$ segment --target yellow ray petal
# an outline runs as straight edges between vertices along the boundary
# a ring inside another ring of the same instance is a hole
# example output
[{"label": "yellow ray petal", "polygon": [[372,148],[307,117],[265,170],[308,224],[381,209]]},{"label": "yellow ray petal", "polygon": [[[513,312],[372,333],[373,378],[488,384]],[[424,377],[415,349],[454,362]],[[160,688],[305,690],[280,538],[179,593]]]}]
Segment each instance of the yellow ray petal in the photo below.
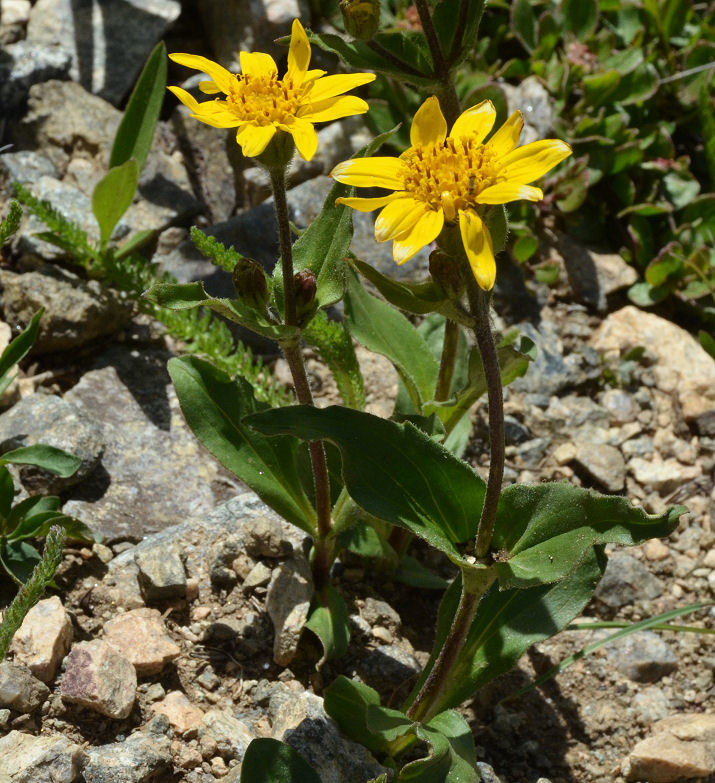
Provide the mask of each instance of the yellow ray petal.
[{"label": "yellow ray petal", "polygon": [[512,201],[519,200],[540,201],[543,197],[543,192],[539,188],[527,185],[523,185],[517,184],[512,181],[507,181],[486,188],[477,195],[475,199],[477,203],[494,205],[507,203]]},{"label": "yellow ray petal", "polygon": [[235,81],[236,77],[227,70],[217,63],[201,56],[182,53],[174,53],[169,55],[170,59],[179,64],[205,73],[210,76],[223,93],[229,93],[232,85]]},{"label": "yellow ray petal", "polygon": [[238,130],[236,136],[236,140],[241,147],[243,155],[247,157],[254,157],[261,154],[273,137],[276,131],[275,125],[267,125],[261,126],[250,123],[244,123]]},{"label": "yellow ray petal", "polygon": [[413,147],[426,145],[431,143],[442,144],[447,136],[447,125],[441,110],[436,96],[430,96],[417,111],[413,119],[410,132],[410,140]]},{"label": "yellow ray petal", "polygon": [[485,100],[464,111],[455,122],[449,135],[450,138],[468,137],[476,144],[480,144],[493,127],[496,117],[496,110],[491,100]]},{"label": "yellow ray petal", "polygon": [[199,88],[203,93],[208,94],[216,94],[222,92],[222,90],[216,84],[213,80],[202,80],[199,84]]},{"label": "yellow ray petal", "polygon": [[426,203],[407,196],[393,201],[384,207],[375,223],[375,237],[379,243],[395,239],[405,239],[428,208]]},{"label": "yellow ray petal", "polygon": [[200,103],[194,99],[191,94],[179,87],[171,86],[167,88],[185,105],[191,110],[192,114],[191,116],[201,121],[214,127],[223,128],[235,127],[243,121],[227,108],[225,101],[207,101]]},{"label": "yellow ray petal", "polygon": [[462,240],[474,277],[481,288],[486,291],[491,290],[494,284],[496,275],[496,266],[491,237],[487,228],[477,214],[471,210],[459,211],[459,223]]},{"label": "yellow ray petal", "polygon": [[169,86],[167,89],[173,93],[177,98],[193,112],[200,110],[200,104],[191,94],[182,88],[174,86]]},{"label": "yellow ray petal", "polygon": [[337,165],[329,175],[341,183],[360,187],[380,187],[392,190],[403,190],[404,186],[402,177],[403,165],[399,158],[392,157],[374,157],[370,158],[358,158],[345,161]]},{"label": "yellow ray petal", "polygon": [[289,132],[292,136],[299,154],[305,161],[310,161],[316,152],[318,144],[318,140],[316,132],[312,124],[307,120],[296,117],[292,117],[286,123],[279,126],[282,130]]},{"label": "yellow ray petal", "polygon": [[307,36],[303,27],[299,20],[295,19],[292,25],[291,38],[288,55],[288,63],[286,76],[296,84],[302,83],[307,72],[311,56],[311,48]]},{"label": "yellow ray petal", "polygon": [[369,212],[382,207],[397,199],[403,198],[408,195],[404,192],[398,192],[400,191],[383,196],[371,198],[351,197],[343,197],[336,199],[336,204],[343,204],[356,210],[362,212]]},{"label": "yellow ray petal", "polygon": [[510,181],[521,183],[528,183],[540,178],[548,171],[571,154],[572,150],[568,144],[562,141],[554,139],[547,139],[533,142],[516,149],[501,160],[502,167],[499,173]]},{"label": "yellow ray petal", "polygon": [[241,51],[239,54],[242,74],[252,78],[269,77],[277,75],[277,67],[275,62],[272,57],[268,54],[260,52],[249,52]]},{"label": "yellow ray petal", "polygon": [[428,210],[418,221],[408,236],[393,243],[393,258],[397,264],[401,265],[408,261],[422,248],[434,241],[440,233],[444,224],[444,212],[440,209],[436,211]]},{"label": "yellow ray petal", "polygon": [[491,150],[499,157],[505,155],[513,150],[518,143],[523,126],[523,114],[519,111],[515,111],[495,133],[487,143]]},{"label": "yellow ray petal", "polygon": [[344,117],[366,113],[369,107],[364,100],[355,96],[339,96],[301,106],[297,113],[297,117],[302,117],[311,122],[325,122]]},{"label": "yellow ray petal", "polygon": [[374,74],[366,73],[357,73],[355,74],[341,74],[322,77],[315,80],[304,98],[305,101],[316,102],[342,94],[365,84],[372,82],[376,78]]}]

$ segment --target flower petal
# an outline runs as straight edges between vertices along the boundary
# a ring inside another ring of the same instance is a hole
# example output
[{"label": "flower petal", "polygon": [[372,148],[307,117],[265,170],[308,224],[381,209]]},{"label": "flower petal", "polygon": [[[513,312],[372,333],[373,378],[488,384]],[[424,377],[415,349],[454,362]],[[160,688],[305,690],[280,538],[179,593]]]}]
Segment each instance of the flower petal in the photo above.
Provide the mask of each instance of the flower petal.
[{"label": "flower petal", "polygon": [[179,64],[205,73],[210,76],[223,93],[229,93],[231,87],[235,82],[236,77],[227,70],[217,63],[202,56],[182,53],[174,53],[169,55],[170,59]]},{"label": "flower petal", "polygon": [[416,224],[408,236],[393,243],[393,258],[398,265],[403,264],[409,260],[422,248],[434,241],[440,233],[444,224],[444,212],[440,209],[436,211],[428,210]]},{"label": "flower petal", "polygon": [[395,239],[405,239],[428,208],[426,204],[409,196],[405,196],[386,205],[377,218],[375,225],[375,237],[377,241],[383,242]]},{"label": "flower petal", "polygon": [[242,51],[239,53],[242,75],[254,78],[277,76],[277,67],[275,62],[272,57],[268,54],[260,52],[248,52]]},{"label": "flower petal", "polygon": [[494,285],[496,274],[496,265],[491,237],[487,228],[477,214],[471,210],[459,210],[459,223],[461,236],[468,260],[474,276],[479,286],[486,291],[491,290]]},{"label": "flower petal", "polygon": [[372,157],[351,159],[338,164],[329,175],[341,183],[361,187],[380,187],[395,190],[403,190],[404,186],[402,175],[403,165],[399,158],[392,157]]},{"label": "flower petal", "polygon": [[505,155],[513,150],[518,143],[523,126],[523,114],[519,111],[515,111],[495,133],[487,143],[491,150],[499,157]]},{"label": "flower petal", "polygon": [[236,140],[241,147],[243,155],[247,157],[254,157],[261,154],[273,137],[277,128],[273,125],[257,125],[250,123],[244,123],[238,130],[236,136]]},{"label": "flower petal", "polygon": [[174,86],[168,86],[167,89],[173,93],[177,98],[193,112],[200,111],[200,104],[189,92],[182,88]]},{"label": "flower petal", "polygon": [[292,135],[297,149],[302,158],[309,162],[315,154],[318,144],[318,140],[316,132],[310,121],[296,117],[291,117],[286,123],[279,126],[282,130],[285,130]]},{"label": "flower petal", "polygon": [[243,121],[228,109],[225,101],[215,100],[199,103],[190,93],[179,87],[171,86],[167,88],[185,105],[191,110],[192,116],[200,121],[217,128],[227,128],[239,126]]},{"label": "flower petal", "polygon": [[199,88],[203,93],[208,94],[215,94],[223,92],[213,80],[202,80],[199,84]]},{"label": "flower petal", "polygon": [[481,144],[493,127],[496,117],[496,110],[491,100],[485,100],[464,111],[455,122],[449,135],[450,138],[455,138],[467,137],[476,144]]},{"label": "flower petal", "polygon": [[298,19],[294,19],[292,26],[291,38],[288,55],[288,63],[286,76],[298,85],[302,83],[307,72],[311,56],[311,48],[307,36],[303,27]]},{"label": "flower petal", "polygon": [[336,204],[343,204],[356,210],[362,212],[369,212],[382,207],[397,199],[406,197],[406,193],[400,191],[383,196],[371,198],[349,197],[341,197],[336,200]]},{"label": "flower petal", "polygon": [[433,143],[439,144],[443,143],[447,135],[447,125],[441,110],[437,96],[430,96],[417,111],[413,119],[410,132],[411,145],[414,147],[426,145]]},{"label": "flower petal", "polygon": [[494,205],[507,203],[512,201],[519,200],[540,201],[543,197],[543,192],[539,188],[528,185],[523,185],[510,181],[496,184],[486,188],[477,195],[475,199],[477,203]]},{"label": "flower petal", "polygon": [[372,82],[376,78],[375,74],[367,73],[358,73],[354,74],[340,74],[321,77],[315,80],[309,90],[304,100],[306,101],[316,102],[342,94],[365,84]]},{"label": "flower petal", "polygon": [[297,115],[311,122],[325,122],[348,116],[366,113],[369,107],[364,100],[356,96],[339,96],[304,105],[299,108]]},{"label": "flower petal", "polygon": [[547,139],[533,142],[516,149],[501,160],[502,167],[499,173],[511,181],[521,183],[528,183],[538,179],[572,153],[571,145],[556,139]]}]

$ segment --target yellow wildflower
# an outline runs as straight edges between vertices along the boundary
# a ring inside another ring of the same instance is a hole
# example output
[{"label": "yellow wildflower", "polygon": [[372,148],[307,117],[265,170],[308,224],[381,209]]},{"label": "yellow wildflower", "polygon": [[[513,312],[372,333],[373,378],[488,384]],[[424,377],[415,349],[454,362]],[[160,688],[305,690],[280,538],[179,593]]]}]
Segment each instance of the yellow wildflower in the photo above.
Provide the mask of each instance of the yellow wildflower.
[{"label": "yellow wildflower", "polygon": [[495,122],[496,112],[491,101],[486,100],[464,111],[456,121],[450,133],[436,97],[429,97],[416,113],[411,128],[410,137],[412,146],[399,157],[355,158],[339,164],[330,175],[339,182],[353,186],[386,188],[396,192],[376,198],[342,198],[338,201],[358,210],[367,212],[384,206],[375,223],[375,238],[381,242],[393,240],[393,257],[396,263],[403,264],[438,237],[445,224],[458,224],[463,245],[475,278],[482,289],[489,290],[494,286],[496,267],[491,236],[482,218],[485,206],[502,204],[519,199],[535,201],[543,198],[542,190],[529,184],[542,176],[571,153],[570,145],[555,139],[540,140],[517,148],[524,118],[518,110],[484,143]]},{"label": "yellow wildflower", "polygon": [[169,55],[174,62],[206,73],[211,79],[200,82],[199,89],[206,94],[224,93],[225,97],[199,103],[185,90],[179,87],[168,87],[191,110],[193,117],[209,125],[220,128],[237,127],[236,139],[246,157],[254,157],[262,153],[277,131],[290,133],[300,154],[305,160],[311,160],[317,148],[317,136],[312,123],[329,121],[368,111],[367,102],[355,96],[344,96],[344,92],[373,81],[376,75],[367,73],[325,76],[325,71],[309,68],[311,49],[306,33],[298,19],[293,22],[286,75],[279,79],[275,61],[269,54],[240,52],[241,74],[235,75],[209,59],[196,55],[178,53]]}]

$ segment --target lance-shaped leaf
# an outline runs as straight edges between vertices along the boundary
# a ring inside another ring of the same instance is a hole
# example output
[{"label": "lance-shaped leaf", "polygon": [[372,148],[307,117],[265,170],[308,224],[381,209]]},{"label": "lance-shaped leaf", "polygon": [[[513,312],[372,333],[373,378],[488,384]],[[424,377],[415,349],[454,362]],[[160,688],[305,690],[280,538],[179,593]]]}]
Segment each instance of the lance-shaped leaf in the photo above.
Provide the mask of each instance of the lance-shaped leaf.
[{"label": "lance-shaped leaf", "polygon": [[471,730],[465,719],[452,709],[439,714],[426,724],[415,724],[415,735],[428,744],[430,752],[426,758],[417,760],[408,764],[399,772],[398,783],[442,783],[477,783],[481,780],[476,764],[476,751]]},{"label": "lance-shaped leaf", "polygon": [[200,281],[186,284],[157,284],[145,293],[146,298],[160,306],[174,310],[181,310],[202,307],[207,307],[220,315],[257,333],[274,340],[296,339],[300,333],[298,328],[273,322],[263,313],[238,300],[210,297]]},{"label": "lance-shaped leaf", "polygon": [[401,424],[362,412],[337,406],[318,409],[308,406],[293,406],[268,411],[248,417],[244,422],[266,434],[290,434],[306,440],[326,439],[336,445],[342,453],[345,486],[353,499],[369,513],[394,525],[405,527],[458,562],[463,561],[456,545],[474,537],[485,491],[484,482],[471,468],[409,422]]},{"label": "lance-shaped leaf", "polygon": [[350,634],[350,625],[347,607],[343,598],[333,587],[327,586],[314,598],[314,606],[305,627],[317,635],[321,642],[324,652],[323,656],[317,665],[318,670],[329,659],[342,657],[347,651]]},{"label": "lance-shaped leaf", "polygon": [[136,159],[131,158],[122,164],[111,168],[95,186],[92,196],[92,210],[100,229],[100,241],[103,247],[108,242],[114,229],[119,221],[131,204],[136,192],[139,172]]},{"label": "lance-shaped leaf", "polygon": [[558,581],[574,570],[594,545],[610,543],[629,545],[641,543],[651,538],[667,536],[676,528],[679,516],[688,510],[682,506],[676,506],[659,515],[650,515],[621,496],[607,496],[562,482],[533,485],[513,485],[504,489],[500,498],[491,548],[508,553],[495,564],[500,586],[525,588]]},{"label": "lance-shaped leaf", "polygon": [[435,7],[433,14],[433,22],[443,50],[446,54],[450,65],[459,63],[472,53],[476,46],[479,26],[485,6],[485,0],[440,0]]},{"label": "lance-shaped leaf", "polygon": [[32,317],[28,326],[10,342],[0,356],[0,395],[6,390],[14,378],[10,371],[22,359],[26,356],[34,344],[39,330],[39,322],[44,312],[44,308],[40,308]]},{"label": "lance-shaped leaf", "polygon": [[38,467],[64,478],[71,476],[77,471],[81,464],[81,459],[61,449],[44,444],[35,444],[30,446],[22,447],[7,452],[0,457],[0,465],[8,464],[31,465]]},{"label": "lance-shaped leaf", "polygon": [[374,753],[382,754],[388,752],[390,742],[378,734],[373,733],[368,723],[368,707],[373,706],[379,707],[380,701],[379,694],[373,689],[362,683],[340,675],[326,688],[323,694],[324,698],[324,706],[327,713],[338,725],[343,733],[347,736],[363,745]]},{"label": "lance-shaped leaf", "polygon": [[365,347],[388,358],[395,367],[403,382],[417,411],[421,411],[422,403],[432,398],[438,373],[438,364],[425,341],[408,319],[394,308],[366,291],[353,270],[348,273],[348,288],[345,298],[345,314],[346,324],[352,336]]},{"label": "lance-shaped leaf", "polygon": [[241,768],[240,783],[321,783],[321,778],[302,756],[289,745],[273,738],[259,738],[251,741],[246,751]]},{"label": "lance-shaped leaf", "polygon": [[[513,667],[522,655],[531,645],[549,638],[564,628],[579,614],[590,599],[605,568],[606,559],[602,552],[592,547],[576,570],[558,583],[523,590],[519,589],[499,590],[497,583],[492,585],[482,599],[462,649],[451,671],[448,686],[438,703],[433,706],[432,713],[457,707],[487,683]],[[461,579],[459,576],[446,592],[439,609],[436,639],[432,655],[404,708],[411,704],[435,663],[435,655],[442,647],[458,605],[461,591]]]},{"label": "lance-shaped leaf", "polygon": [[168,368],[185,418],[199,441],[228,469],[240,478],[270,506],[287,520],[310,534],[315,533],[316,523],[315,513],[300,479],[297,453],[302,444],[288,434],[277,438],[267,438],[244,424],[243,417],[269,407],[256,400],[250,384],[239,376],[234,380],[211,364],[194,357],[169,360]]}]

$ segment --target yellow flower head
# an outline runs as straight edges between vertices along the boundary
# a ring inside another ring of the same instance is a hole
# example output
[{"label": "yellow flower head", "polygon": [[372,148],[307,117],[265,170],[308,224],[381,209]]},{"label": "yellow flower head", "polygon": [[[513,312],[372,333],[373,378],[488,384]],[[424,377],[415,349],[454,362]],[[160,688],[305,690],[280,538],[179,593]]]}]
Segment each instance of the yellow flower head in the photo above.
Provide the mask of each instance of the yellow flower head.
[{"label": "yellow flower head", "polygon": [[569,145],[557,139],[543,140],[517,147],[523,124],[523,116],[518,110],[484,143],[495,122],[496,112],[491,101],[484,101],[461,113],[448,136],[447,126],[436,97],[429,97],[416,113],[410,131],[411,146],[399,158],[389,157],[357,158],[339,164],[330,175],[339,182],[359,187],[382,187],[396,192],[378,198],[340,198],[340,202],[364,212],[384,207],[376,220],[375,235],[379,242],[393,240],[393,256],[396,263],[403,264],[438,237],[445,224],[458,224],[463,244],[475,278],[482,289],[491,290],[497,273],[491,237],[480,215],[486,205],[497,205],[520,199],[535,201],[543,198],[542,190],[528,184],[539,178],[572,153]]},{"label": "yellow flower head", "polygon": [[206,95],[223,93],[225,97],[199,103],[184,89],[177,87],[168,87],[192,112],[193,117],[209,125],[220,128],[237,127],[236,139],[246,157],[254,157],[262,153],[277,131],[290,133],[300,154],[305,160],[311,160],[317,148],[317,136],[312,123],[324,122],[368,111],[367,102],[355,96],[344,96],[344,92],[373,81],[376,75],[367,73],[325,76],[325,71],[309,68],[311,49],[306,33],[298,19],[293,22],[286,75],[279,79],[275,61],[269,54],[240,52],[241,74],[235,75],[216,63],[201,56],[177,53],[169,55],[174,62],[206,73],[211,78],[198,86]]}]

